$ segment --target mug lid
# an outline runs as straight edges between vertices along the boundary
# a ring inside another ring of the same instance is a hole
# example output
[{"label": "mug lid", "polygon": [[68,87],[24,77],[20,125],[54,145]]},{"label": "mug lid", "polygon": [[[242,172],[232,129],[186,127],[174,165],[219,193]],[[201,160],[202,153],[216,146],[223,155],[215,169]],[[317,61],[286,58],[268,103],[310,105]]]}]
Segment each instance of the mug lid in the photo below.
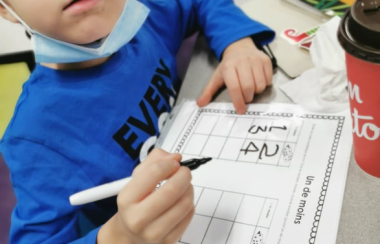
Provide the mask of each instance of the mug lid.
[{"label": "mug lid", "polygon": [[370,31],[377,32],[380,36],[380,1],[376,0],[357,0],[351,9],[351,14],[355,22],[360,26],[358,30],[355,31],[360,31],[360,29],[364,29]]},{"label": "mug lid", "polygon": [[352,55],[358,58],[372,62],[380,63],[380,0],[357,0],[355,3],[342,19],[338,33],[338,39],[345,50]]}]

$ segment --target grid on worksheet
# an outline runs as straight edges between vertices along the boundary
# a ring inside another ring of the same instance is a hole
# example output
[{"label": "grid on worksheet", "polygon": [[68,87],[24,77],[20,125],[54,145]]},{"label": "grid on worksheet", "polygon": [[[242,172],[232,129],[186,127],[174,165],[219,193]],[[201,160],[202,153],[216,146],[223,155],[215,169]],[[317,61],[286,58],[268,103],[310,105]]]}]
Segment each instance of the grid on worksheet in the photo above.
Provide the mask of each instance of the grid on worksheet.
[{"label": "grid on worksheet", "polygon": [[210,157],[224,160],[271,165],[289,167],[291,163],[303,122],[300,120],[291,120],[284,118],[265,118],[249,116],[241,116],[227,115],[221,116],[217,114],[207,113],[202,113],[196,123],[191,134],[188,138],[181,153],[190,156],[199,156]]},{"label": "grid on worksheet", "polygon": [[194,202],[196,207],[194,216],[186,231],[179,241],[182,244],[264,244],[275,212],[278,200],[276,199],[244,194],[194,186]]}]

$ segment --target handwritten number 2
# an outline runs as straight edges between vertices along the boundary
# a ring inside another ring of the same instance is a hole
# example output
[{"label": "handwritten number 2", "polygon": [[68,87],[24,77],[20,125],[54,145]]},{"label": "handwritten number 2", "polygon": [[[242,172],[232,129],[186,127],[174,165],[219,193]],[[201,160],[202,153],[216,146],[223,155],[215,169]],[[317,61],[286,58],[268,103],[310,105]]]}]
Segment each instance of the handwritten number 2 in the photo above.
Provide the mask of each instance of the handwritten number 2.
[{"label": "handwritten number 2", "polygon": [[274,153],[273,154],[269,154],[268,151],[268,147],[266,143],[265,142],[260,152],[259,159],[262,159],[262,155],[265,149],[265,156],[267,157],[271,157],[275,156],[278,153],[279,147],[276,143],[276,149]]}]

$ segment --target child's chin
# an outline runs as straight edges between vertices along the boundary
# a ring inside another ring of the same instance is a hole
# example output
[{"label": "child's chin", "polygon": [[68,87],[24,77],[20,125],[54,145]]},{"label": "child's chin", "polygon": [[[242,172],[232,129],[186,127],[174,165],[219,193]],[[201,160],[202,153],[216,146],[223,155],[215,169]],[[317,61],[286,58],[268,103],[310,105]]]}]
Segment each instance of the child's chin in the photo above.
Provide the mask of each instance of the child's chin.
[{"label": "child's chin", "polygon": [[109,35],[106,35],[99,38],[94,39],[96,40],[91,40],[91,41],[86,43],[86,44],[90,44],[95,42],[99,42],[104,38]]},{"label": "child's chin", "polygon": [[90,37],[85,37],[71,41],[71,43],[77,44],[79,45],[83,45],[90,44],[101,40],[105,37],[109,35],[107,34],[103,34],[99,35],[95,35]]}]

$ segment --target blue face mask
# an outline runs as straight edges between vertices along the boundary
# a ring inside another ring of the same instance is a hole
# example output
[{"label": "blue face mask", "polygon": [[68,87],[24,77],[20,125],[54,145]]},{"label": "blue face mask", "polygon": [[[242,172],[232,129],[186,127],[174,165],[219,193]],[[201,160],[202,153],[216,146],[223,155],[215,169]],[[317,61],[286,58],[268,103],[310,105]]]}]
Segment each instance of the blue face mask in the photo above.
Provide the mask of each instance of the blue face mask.
[{"label": "blue face mask", "polygon": [[136,0],[127,0],[122,13],[114,28],[108,36],[97,42],[84,45],[73,44],[57,40],[46,36],[33,30],[8,6],[1,0],[0,3],[4,5],[25,27],[28,31],[32,33],[32,40],[36,63],[72,63],[85,61],[109,56],[116,52],[133,38],[146,20],[150,10],[144,5]]}]

